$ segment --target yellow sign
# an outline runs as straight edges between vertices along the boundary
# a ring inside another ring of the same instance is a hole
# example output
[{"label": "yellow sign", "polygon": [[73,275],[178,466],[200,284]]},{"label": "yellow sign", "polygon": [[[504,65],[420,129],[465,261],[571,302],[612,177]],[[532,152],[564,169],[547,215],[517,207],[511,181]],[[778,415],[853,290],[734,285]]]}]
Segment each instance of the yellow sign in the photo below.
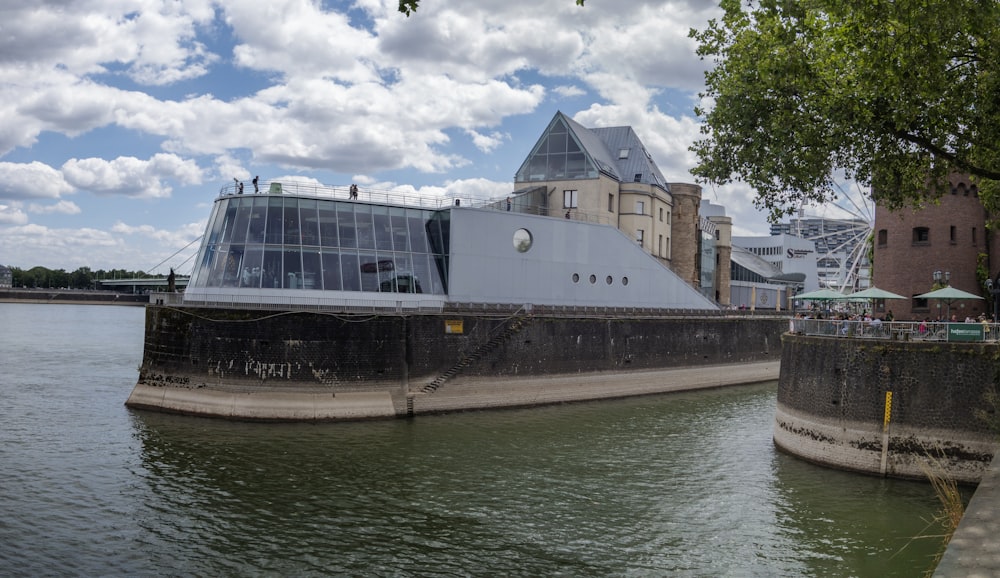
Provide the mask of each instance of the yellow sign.
[{"label": "yellow sign", "polygon": [[459,319],[460,320],[445,320],[445,334],[464,334],[463,320]]},{"label": "yellow sign", "polygon": [[884,423],[884,429],[887,428],[890,421],[891,410],[892,400],[892,391],[887,391],[885,400]]}]

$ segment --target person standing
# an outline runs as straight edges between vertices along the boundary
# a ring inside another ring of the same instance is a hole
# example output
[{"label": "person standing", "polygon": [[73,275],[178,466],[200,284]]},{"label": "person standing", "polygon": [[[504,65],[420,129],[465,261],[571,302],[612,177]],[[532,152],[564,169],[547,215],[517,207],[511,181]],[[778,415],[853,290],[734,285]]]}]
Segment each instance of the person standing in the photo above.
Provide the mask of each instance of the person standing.
[{"label": "person standing", "polygon": [[259,176],[255,176],[252,181],[254,188],[254,192],[255,194],[259,193]]}]

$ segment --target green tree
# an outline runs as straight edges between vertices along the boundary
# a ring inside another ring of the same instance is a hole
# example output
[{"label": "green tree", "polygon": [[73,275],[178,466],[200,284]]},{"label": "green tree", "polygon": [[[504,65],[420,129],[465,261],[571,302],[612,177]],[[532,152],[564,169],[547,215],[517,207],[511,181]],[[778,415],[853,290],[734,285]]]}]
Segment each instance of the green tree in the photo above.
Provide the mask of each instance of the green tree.
[{"label": "green tree", "polygon": [[[398,11],[408,16],[409,16],[417,10],[419,4],[419,0],[399,0]],[[576,0],[577,5],[582,6],[584,5],[584,0]]]},{"label": "green tree", "polygon": [[987,207],[997,208],[1000,169],[1000,2],[967,0],[764,0],[744,6],[739,0],[722,0],[723,19],[710,21],[706,29],[690,33],[699,42],[698,54],[715,65],[706,73],[705,106],[695,111],[704,120],[702,135],[691,148],[700,161],[693,171],[699,179],[720,184],[741,180],[757,190],[756,205],[777,218],[792,212],[800,202],[825,202],[835,197],[837,173],[872,187],[881,205],[894,209],[925,202],[944,192],[949,171],[971,174]]}]

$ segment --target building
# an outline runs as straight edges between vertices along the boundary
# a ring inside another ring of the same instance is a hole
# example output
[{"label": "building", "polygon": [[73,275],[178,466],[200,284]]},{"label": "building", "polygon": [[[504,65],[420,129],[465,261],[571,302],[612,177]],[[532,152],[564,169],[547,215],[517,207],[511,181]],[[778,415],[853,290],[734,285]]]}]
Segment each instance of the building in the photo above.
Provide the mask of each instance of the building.
[{"label": "building", "polygon": [[[814,242],[794,235],[777,234],[769,236],[741,236],[733,238],[733,244],[762,259],[774,267],[779,277],[785,280],[801,279],[793,288],[793,293],[813,291],[821,286],[821,278],[818,273],[819,253]],[[782,274],[790,274],[782,278]]]},{"label": "building", "polygon": [[[966,292],[987,297],[984,287],[987,277],[995,279],[1000,273],[1000,262],[996,236],[989,234],[987,227],[988,215],[978,196],[978,189],[967,176],[954,175],[949,178],[949,190],[940,196],[936,203],[927,203],[921,208],[890,211],[876,205],[873,279],[875,286],[904,296],[909,299],[888,301],[885,305],[900,320],[945,318],[948,304],[916,298],[942,284],[946,284]],[[964,300],[950,304],[951,311],[958,319],[992,312],[987,300]],[[940,283],[935,278],[935,273],[939,273]]]},{"label": "building", "polygon": [[12,288],[12,270],[8,267],[0,265],[0,288]]},{"label": "building", "polygon": [[[788,235],[805,239],[814,242],[817,259],[817,271],[819,287],[829,288],[847,293],[868,288],[870,284],[870,264],[867,252],[867,242],[871,231],[869,223],[863,219],[838,219],[807,217],[800,216],[785,223],[776,223],[771,225],[771,235]],[[810,291],[818,287],[812,287],[805,290]]]},{"label": "building", "polygon": [[546,215],[562,215],[569,219],[612,224],[629,236],[648,253],[707,296],[721,301],[725,291],[716,287],[714,272],[705,272],[703,268],[716,262],[713,248],[707,257],[702,251],[703,242],[714,240],[715,225],[700,218],[701,186],[687,183],[668,183],[632,127],[586,128],[562,113],[557,112],[515,174],[515,206],[518,210]]}]

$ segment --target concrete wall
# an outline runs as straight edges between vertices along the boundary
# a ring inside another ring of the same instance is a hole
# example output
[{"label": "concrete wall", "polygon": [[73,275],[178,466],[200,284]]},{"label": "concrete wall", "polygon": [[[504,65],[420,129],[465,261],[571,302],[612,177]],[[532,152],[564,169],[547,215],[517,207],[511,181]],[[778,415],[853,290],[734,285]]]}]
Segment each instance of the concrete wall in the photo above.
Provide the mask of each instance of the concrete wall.
[{"label": "concrete wall", "polygon": [[[156,409],[174,403],[162,397],[183,394],[185,401],[172,410],[213,415],[225,410],[198,407],[190,392],[221,392],[230,395],[287,394],[284,403],[316,403],[312,397],[295,400],[296,396],[341,396],[362,393],[384,394],[379,412],[368,417],[406,414],[408,397],[416,392],[433,394],[432,383],[444,388],[458,381],[476,378],[502,379],[607,372],[627,372],[682,367],[778,361],[780,336],[788,320],[733,318],[619,319],[548,317],[493,317],[472,315],[364,316],[173,308],[150,305],[147,309],[145,346],[139,381],[128,405]],[[450,380],[437,379],[448,373]]]},{"label": "concrete wall", "polygon": [[[774,439],[779,448],[805,459],[843,469],[908,478],[926,478],[922,465],[935,455],[947,471],[960,481],[977,482],[992,458],[996,437],[995,427],[1000,424],[995,403],[998,390],[997,364],[1000,348],[996,343],[950,343],[872,342],[863,340],[812,337],[787,334],[782,337],[782,351]],[[884,430],[887,390],[892,392],[888,431]]]}]

